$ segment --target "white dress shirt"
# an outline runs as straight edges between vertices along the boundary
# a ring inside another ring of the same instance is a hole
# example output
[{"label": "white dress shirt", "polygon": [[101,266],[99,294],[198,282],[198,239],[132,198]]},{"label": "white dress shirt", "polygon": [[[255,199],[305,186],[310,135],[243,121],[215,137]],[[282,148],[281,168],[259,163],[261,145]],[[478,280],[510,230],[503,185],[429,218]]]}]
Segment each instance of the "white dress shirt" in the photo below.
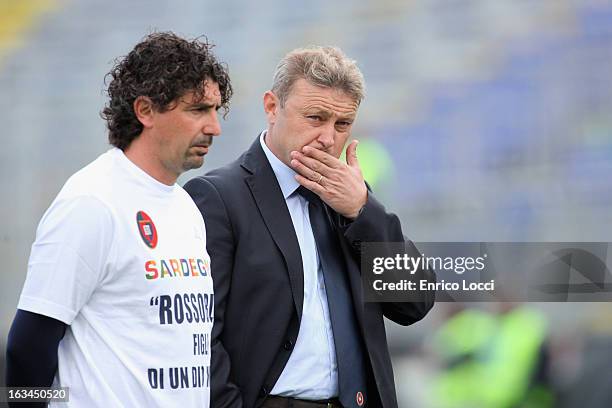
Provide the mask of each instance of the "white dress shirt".
[{"label": "white dress shirt", "polygon": [[278,380],[271,391],[272,395],[286,396],[304,399],[325,399],[338,396],[337,364],[331,322],[323,275],[310,222],[307,200],[295,192],[300,185],[295,179],[296,172],[278,159],[265,144],[266,130],[260,136],[260,143],[281,188],[297,237],[303,264],[304,278],[303,312],[298,335],[293,351]]}]

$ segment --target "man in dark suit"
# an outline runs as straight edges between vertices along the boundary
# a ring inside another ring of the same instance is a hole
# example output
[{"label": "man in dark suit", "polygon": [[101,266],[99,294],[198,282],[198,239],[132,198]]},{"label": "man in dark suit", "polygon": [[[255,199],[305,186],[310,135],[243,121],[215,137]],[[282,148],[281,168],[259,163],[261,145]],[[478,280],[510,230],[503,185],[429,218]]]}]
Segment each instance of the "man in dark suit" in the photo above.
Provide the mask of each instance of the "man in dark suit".
[{"label": "man in dark suit", "polygon": [[[293,51],[283,57],[276,70],[272,89],[264,94],[264,106],[269,126],[240,158],[227,166],[190,181],[185,186],[204,216],[215,291],[215,317],[212,346],[211,402],[214,407],[397,407],[392,368],[387,346],[383,316],[405,326],[422,319],[433,305],[433,296],[420,303],[365,303],[363,299],[359,263],[361,242],[404,242],[399,219],[386,211],[365,185],[356,154],[357,141],[350,142],[346,150],[346,163],[339,159],[350,134],[364,90],[363,76],[355,64],[338,49],[329,47],[312,47]],[[419,270],[420,278],[434,280],[432,272]],[[408,242],[409,250],[417,256],[416,248]]]}]

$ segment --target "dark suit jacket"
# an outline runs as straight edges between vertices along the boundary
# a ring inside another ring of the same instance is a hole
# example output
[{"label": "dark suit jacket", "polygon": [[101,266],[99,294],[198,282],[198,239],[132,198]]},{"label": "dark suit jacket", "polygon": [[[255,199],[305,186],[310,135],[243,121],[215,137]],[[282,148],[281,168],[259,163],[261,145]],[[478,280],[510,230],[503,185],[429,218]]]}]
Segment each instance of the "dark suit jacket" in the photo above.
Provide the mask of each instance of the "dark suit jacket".
[{"label": "dark suit jacket", "polygon": [[[212,336],[211,389],[211,406],[215,408],[228,407],[259,407],[272,389],[288,360],[297,338],[302,313],[303,295],[303,272],[300,250],[289,212],[277,180],[257,138],[251,147],[237,161],[188,182],[185,187],[202,213],[205,220],[215,295],[215,319]],[[397,404],[391,361],[388,351],[383,315],[399,324],[408,325],[420,320],[433,305],[433,298],[423,303],[364,303],[362,299],[359,254],[361,242],[404,241],[399,220],[395,215],[386,213],[384,207],[369,193],[366,205],[358,218],[346,226],[337,228],[349,275],[351,290],[357,309],[356,313],[369,358],[367,399],[369,407],[394,408]]]}]

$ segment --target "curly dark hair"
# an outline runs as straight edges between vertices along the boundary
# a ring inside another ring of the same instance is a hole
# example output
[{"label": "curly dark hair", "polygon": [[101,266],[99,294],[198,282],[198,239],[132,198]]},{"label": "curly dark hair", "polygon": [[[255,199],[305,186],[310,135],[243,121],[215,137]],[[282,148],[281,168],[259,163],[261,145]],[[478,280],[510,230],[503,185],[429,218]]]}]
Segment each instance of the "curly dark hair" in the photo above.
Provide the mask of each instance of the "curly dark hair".
[{"label": "curly dark hair", "polygon": [[194,91],[197,99],[204,97],[204,80],[211,80],[218,83],[221,95],[221,105],[225,117],[229,109],[229,103],[233,92],[226,64],[219,63],[211,50],[214,46],[204,36],[188,41],[171,32],[157,32],[147,35],[127,56],[116,59],[114,67],[105,77],[105,84],[110,77],[107,92],[110,99],[100,114],[107,123],[110,144],[124,150],[141,134],[143,127],[133,111],[133,104],[137,97],[145,96],[151,99],[154,108],[161,113],[173,108],[172,104],[189,91]]}]

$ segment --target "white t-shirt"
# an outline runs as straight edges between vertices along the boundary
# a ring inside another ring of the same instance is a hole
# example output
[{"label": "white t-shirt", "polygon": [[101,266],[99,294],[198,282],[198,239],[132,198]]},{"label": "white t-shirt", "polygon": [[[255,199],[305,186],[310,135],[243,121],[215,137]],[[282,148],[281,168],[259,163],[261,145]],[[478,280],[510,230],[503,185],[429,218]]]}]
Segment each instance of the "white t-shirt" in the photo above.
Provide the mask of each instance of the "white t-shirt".
[{"label": "white t-shirt", "polygon": [[179,185],[167,186],[157,181],[134,164],[118,149],[111,149],[69,179],[40,221],[29,260],[27,277],[17,308],[61,320],[69,325],[58,349],[58,372],[53,385],[70,387],[70,406],[86,407],[97,406],[149,406],[208,407],[210,395],[210,335],[213,323],[213,287],[210,272],[210,258],[206,251],[205,225],[200,212],[187,193]]}]

